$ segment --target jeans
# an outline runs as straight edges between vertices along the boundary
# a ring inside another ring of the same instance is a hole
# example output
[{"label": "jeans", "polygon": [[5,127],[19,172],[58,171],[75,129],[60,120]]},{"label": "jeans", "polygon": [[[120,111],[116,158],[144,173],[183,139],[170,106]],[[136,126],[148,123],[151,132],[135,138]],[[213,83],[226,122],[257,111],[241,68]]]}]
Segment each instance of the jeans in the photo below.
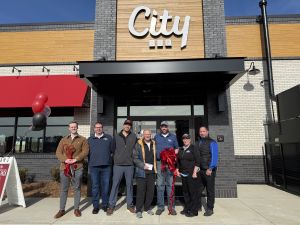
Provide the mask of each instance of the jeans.
[{"label": "jeans", "polygon": [[[161,171],[161,161],[157,161],[157,205],[158,209],[160,209],[164,210],[164,196],[165,188],[167,189],[168,205],[168,209],[170,206],[170,197],[172,189],[173,174],[167,167],[165,171]],[[173,204],[172,208],[175,209],[175,194],[174,192],[173,200]]]},{"label": "jeans", "polygon": [[60,197],[60,210],[65,210],[65,207],[68,195],[68,190],[71,182],[74,192],[74,209],[79,209],[79,206],[81,194],[81,183],[83,171],[83,167],[79,169],[75,170],[75,175],[72,179],[64,175],[64,171],[60,171],[60,192],[61,190]]},{"label": "jeans", "polygon": [[92,199],[93,207],[99,209],[100,189],[101,188],[102,207],[106,207],[108,206],[109,194],[109,187],[111,172],[111,167],[110,165],[106,165],[104,166],[93,166],[89,167],[90,176],[91,176],[92,195]]},{"label": "jeans", "polygon": [[118,191],[120,183],[124,174],[125,174],[126,185],[127,193],[126,199],[127,203],[127,207],[132,207],[133,201],[133,180],[134,170],[134,166],[122,166],[114,165],[113,168],[113,182],[109,199],[109,206],[110,208],[114,208],[116,204],[117,200]]}]

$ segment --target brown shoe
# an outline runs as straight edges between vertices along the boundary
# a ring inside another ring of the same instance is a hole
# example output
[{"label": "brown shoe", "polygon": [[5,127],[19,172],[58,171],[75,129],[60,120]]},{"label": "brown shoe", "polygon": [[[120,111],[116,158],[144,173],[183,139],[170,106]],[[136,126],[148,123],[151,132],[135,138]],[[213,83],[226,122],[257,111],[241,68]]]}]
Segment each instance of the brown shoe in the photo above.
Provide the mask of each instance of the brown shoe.
[{"label": "brown shoe", "polygon": [[135,213],[136,212],[134,207],[127,207],[127,210],[132,213]]},{"label": "brown shoe", "polygon": [[74,212],[74,213],[76,217],[80,217],[81,215],[81,213],[79,209],[75,209]]},{"label": "brown shoe", "polygon": [[112,208],[108,208],[106,214],[109,216],[113,214],[114,209]]},{"label": "brown shoe", "polygon": [[53,217],[56,219],[57,219],[65,215],[65,210],[59,210],[58,213]]}]

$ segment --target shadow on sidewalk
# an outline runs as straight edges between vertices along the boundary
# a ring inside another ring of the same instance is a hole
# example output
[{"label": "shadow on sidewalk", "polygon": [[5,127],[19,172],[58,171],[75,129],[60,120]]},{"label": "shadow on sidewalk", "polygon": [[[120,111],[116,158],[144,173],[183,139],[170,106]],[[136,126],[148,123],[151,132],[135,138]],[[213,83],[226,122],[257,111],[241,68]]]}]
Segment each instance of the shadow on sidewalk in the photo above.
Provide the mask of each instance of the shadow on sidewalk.
[{"label": "shadow on sidewalk", "polygon": [[[13,205],[8,204],[10,203],[6,203],[0,206],[0,214],[7,212],[14,209],[18,207],[22,207],[23,206]],[[45,198],[36,198],[32,197],[34,198],[25,198],[26,208],[30,207],[43,199]]]}]

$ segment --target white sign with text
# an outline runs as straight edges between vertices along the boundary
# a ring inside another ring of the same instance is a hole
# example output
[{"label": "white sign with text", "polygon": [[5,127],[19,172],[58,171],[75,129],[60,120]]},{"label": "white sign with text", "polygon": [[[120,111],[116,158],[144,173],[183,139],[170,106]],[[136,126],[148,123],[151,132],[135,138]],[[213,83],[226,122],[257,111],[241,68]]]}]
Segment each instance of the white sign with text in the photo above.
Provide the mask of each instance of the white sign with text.
[{"label": "white sign with text", "polygon": [[[144,13],[144,17],[148,20],[151,14],[151,9],[146,6],[137,6],[133,11],[129,19],[128,26],[129,31],[132,35],[136,37],[141,37],[139,38],[146,36],[149,32],[152,37],[157,37],[161,35],[165,37],[168,37],[174,34],[176,36],[181,37],[181,48],[186,47],[187,43],[188,36],[189,30],[189,25],[191,17],[189,16],[185,16],[183,26],[181,30],[179,30],[180,18],[179,16],[172,17],[167,10],[164,10],[162,15],[159,16],[158,12],[154,9],[152,12],[152,18],[151,16],[150,26],[145,28],[141,31],[137,31],[135,27],[135,21],[143,11]],[[167,29],[169,21],[173,21],[172,29]],[[167,39],[166,44],[169,48],[172,44],[170,39]],[[149,40],[149,47],[153,47],[153,40]],[[160,23],[160,29],[157,31],[158,23]]]},{"label": "white sign with text", "polygon": [[17,163],[15,157],[0,157],[0,205],[2,204],[2,200],[5,192],[6,192],[8,203],[11,205],[19,205],[25,207],[26,207],[23,191],[20,179]]}]

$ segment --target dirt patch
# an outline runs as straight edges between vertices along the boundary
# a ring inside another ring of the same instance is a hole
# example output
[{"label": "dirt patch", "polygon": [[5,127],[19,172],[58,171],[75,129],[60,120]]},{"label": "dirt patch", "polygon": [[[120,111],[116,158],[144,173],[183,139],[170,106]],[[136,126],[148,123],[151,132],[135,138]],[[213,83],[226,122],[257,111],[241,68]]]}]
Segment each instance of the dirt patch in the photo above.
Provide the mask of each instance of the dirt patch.
[{"label": "dirt patch", "polygon": [[[23,188],[24,196],[27,197],[59,197],[60,195],[60,183],[59,183],[55,181],[47,181],[43,182],[36,182],[28,184],[22,184]],[[83,184],[82,183],[81,190],[81,195],[82,197],[86,197],[87,195],[87,185]],[[74,193],[71,187],[69,188],[68,197],[73,197],[74,195]]]}]

